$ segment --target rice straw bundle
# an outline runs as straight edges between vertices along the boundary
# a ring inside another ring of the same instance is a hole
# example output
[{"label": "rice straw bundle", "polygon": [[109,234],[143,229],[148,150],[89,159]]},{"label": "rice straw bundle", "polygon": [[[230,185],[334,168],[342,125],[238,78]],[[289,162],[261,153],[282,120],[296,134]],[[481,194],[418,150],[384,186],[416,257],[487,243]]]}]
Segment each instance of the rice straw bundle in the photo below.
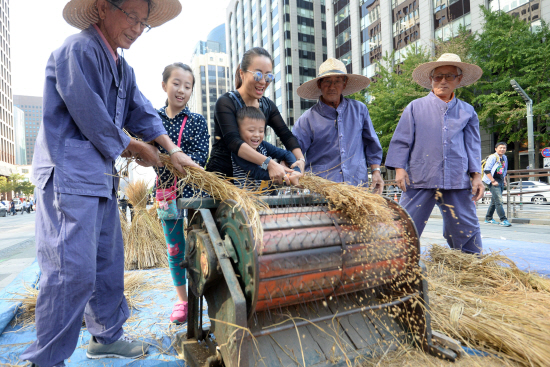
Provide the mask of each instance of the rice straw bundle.
[{"label": "rice straw bundle", "polygon": [[168,260],[166,250],[165,236],[160,222],[156,216],[146,209],[147,197],[148,191],[146,181],[140,180],[127,185],[125,192],[133,206],[134,215],[126,236],[124,245],[125,259],[125,270],[143,269],[168,266]]},{"label": "rice straw bundle", "polygon": [[183,167],[185,174],[179,173],[172,164],[168,155],[159,154],[164,167],[170,171],[172,175],[176,175],[178,179],[178,188],[181,190],[184,186],[188,185],[200,193],[201,190],[207,193],[214,199],[219,201],[234,200],[236,203],[236,208],[243,209],[247,215],[257,245],[261,244],[263,240],[263,229],[260,220],[259,212],[263,210],[269,210],[268,205],[260,199],[259,194],[242,189],[232,184],[229,180],[225,179],[219,174],[191,167]]},{"label": "rice straw bundle", "polygon": [[433,244],[426,261],[431,313],[434,329],[438,329],[468,346],[489,352],[507,361],[515,362],[525,366],[546,366],[550,360],[550,280],[531,273],[526,273],[518,269],[513,261],[498,253],[474,256]]}]

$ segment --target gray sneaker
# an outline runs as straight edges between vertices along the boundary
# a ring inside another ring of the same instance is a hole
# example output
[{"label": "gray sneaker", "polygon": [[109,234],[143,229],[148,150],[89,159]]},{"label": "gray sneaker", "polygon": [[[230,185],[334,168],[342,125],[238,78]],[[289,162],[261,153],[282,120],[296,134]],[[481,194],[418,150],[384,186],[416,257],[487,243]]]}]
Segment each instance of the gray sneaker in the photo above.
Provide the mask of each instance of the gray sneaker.
[{"label": "gray sneaker", "polygon": [[146,343],[131,339],[123,335],[120,339],[109,345],[104,345],[97,342],[93,336],[90,340],[86,355],[89,358],[95,359],[106,358],[137,358],[146,354],[149,347]]}]

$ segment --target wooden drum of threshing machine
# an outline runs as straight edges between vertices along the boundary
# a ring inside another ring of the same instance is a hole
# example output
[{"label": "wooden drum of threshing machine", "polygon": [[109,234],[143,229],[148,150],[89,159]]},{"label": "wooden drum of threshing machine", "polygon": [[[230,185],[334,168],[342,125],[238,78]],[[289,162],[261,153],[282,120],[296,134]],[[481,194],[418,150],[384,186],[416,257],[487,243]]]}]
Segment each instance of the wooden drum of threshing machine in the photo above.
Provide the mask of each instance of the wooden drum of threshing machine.
[{"label": "wooden drum of threshing machine", "polygon": [[[306,365],[311,366],[340,365],[359,356],[394,348],[401,343],[413,343],[430,353],[452,360],[457,356],[455,352],[432,343],[426,284],[421,275],[419,239],[414,224],[402,207],[388,199],[388,203],[394,215],[394,224],[379,223],[367,230],[354,226],[346,215],[330,209],[324,200],[314,196],[263,197],[272,210],[260,214],[264,233],[262,246],[256,244],[245,211],[234,208],[231,202],[220,203],[210,199],[180,200],[178,206],[189,209],[190,222],[187,231],[186,259],[181,265],[187,269],[189,292],[188,340],[195,340],[199,343],[186,343],[184,349],[186,362],[192,366],[245,366]],[[210,330],[203,330],[203,299],[207,302]]]}]

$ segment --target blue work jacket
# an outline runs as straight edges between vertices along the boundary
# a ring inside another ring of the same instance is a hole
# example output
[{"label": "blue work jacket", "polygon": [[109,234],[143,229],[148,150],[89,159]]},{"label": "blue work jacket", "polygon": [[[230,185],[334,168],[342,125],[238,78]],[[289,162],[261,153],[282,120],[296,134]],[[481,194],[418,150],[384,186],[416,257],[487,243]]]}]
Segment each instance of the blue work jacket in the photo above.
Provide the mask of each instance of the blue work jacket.
[{"label": "blue work jacket", "polygon": [[368,109],[365,104],[355,100],[343,98],[341,102],[336,109],[319,100],[317,104],[304,113],[297,121],[292,131],[298,140],[306,160],[306,169],[324,178],[337,182],[346,182],[352,185],[368,184],[368,176],[367,165],[381,165],[383,151],[371,121]]},{"label": "blue work jacket", "polygon": [[113,188],[116,184],[113,176],[115,172],[114,161],[128,146],[130,139],[121,129],[125,128],[145,141],[151,141],[166,132],[156,111],[151,104],[138,89],[134,72],[124,59],[120,56],[118,66],[96,30],[91,25],[88,29],[67,38],[62,46],[51,54],[47,64],[43,104],[43,120],[37,137],[33,162],[32,182],[42,190],[53,173],[54,191],[62,193],[112,198]]},{"label": "blue work jacket", "polygon": [[471,188],[470,173],[481,172],[481,147],[478,117],[473,107],[469,104],[454,97],[447,103],[438,98],[434,93],[430,92],[428,96],[412,101],[404,110],[390,143],[385,164],[389,169],[400,168],[406,169],[410,180],[410,188],[416,189],[423,188],[456,189]]}]

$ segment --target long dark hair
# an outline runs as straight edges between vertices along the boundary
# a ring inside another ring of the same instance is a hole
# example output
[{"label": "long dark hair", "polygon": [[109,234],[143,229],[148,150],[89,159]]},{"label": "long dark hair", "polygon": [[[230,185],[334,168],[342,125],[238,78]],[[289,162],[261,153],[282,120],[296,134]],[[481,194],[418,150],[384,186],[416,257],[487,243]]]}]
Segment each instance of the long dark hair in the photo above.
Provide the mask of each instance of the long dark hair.
[{"label": "long dark hair", "polygon": [[240,64],[237,67],[235,74],[235,88],[237,89],[242,86],[242,80],[240,76],[240,71],[241,69],[246,71],[250,65],[253,59],[258,56],[264,56],[270,59],[273,66],[273,60],[269,52],[263,48],[259,47],[254,47],[254,48],[247,50],[244,54]]},{"label": "long dark hair", "polygon": [[[194,89],[195,82],[195,78],[192,70],[191,67],[186,64],[184,64],[180,62],[175,62],[165,67],[165,68],[162,74],[163,80],[163,81],[166,85],[168,81],[171,76],[173,70],[177,68],[180,68],[191,73],[193,80],[192,89]],[[168,106],[168,98],[165,103],[166,106]]]}]

